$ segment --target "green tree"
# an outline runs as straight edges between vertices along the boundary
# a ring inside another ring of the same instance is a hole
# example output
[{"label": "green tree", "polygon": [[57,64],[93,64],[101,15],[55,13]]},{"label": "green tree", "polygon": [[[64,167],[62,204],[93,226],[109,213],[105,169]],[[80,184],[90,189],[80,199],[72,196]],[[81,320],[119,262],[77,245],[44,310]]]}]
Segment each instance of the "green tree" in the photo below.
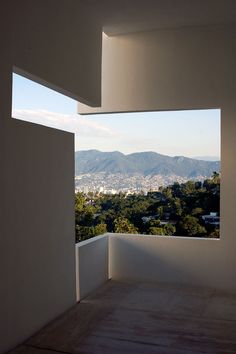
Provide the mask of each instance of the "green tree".
[{"label": "green tree", "polygon": [[160,227],[160,220],[156,219],[152,219],[148,222],[148,226],[151,227]]},{"label": "green tree", "polygon": [[210,233],[208,237],[211,238],[219,238],[220,236],[220,230],[218,229],[216,229]]},{"label": "green tree", "polygon": [[195,193],[196,189],[195,188],[195,182],[191,181],[188,181],[182,185],[182,192],[187,196]]},{"label": "green tree", "polygon": [[201,226],[197,218],[189,215],[188,215],[183,218],[183,219],[179,224],[181,232],[183,232],[183,235],[192,236],[202,236],[206,235],[207,231],[206,231],[205,227]]},{"label": "green tree", "polygon": [[169,224],[166,224],[162,227],[159,220],[154,220],[156,221],[156,225],[155,223],[152,223],[148,230],[148,234],[155,235],[162,235],[169,236],[173,235],[176,231],[176,229],[174,225],[167,223]]},{"label": "green tree", "polygon": [[149,234],[152,235],[165,235],[165,232],[163,228],[161,227],[150,227],[149,230]]},{"label": "green tree", "polygon": [[161,206],[158,206],[157,209],[157,213],[160,218],[162,218],[162,217],[164,213],[164,208],[161,204]]},{"label": "green tree", "polygon": [[162,192],[164,196],[168,199],[171,199],[172,197],[172,189],[169,187],[165,187],[167,188],[164,188],[163,192]]},{"label": "green tree", "polygon": [[126,218],[120,217],[119,217],[114,220],[114,229],[115,233],[122,233],[137,234],[138,232],[137,228]]},{"label": "green tree", "polygon": [[75,196],[75,211],[78,212],[82,212],[84,208],[86,201],[86,199],[83,193],[78,192]]},{"label": "green tree", "polygon": [[[159,192],[149,192],[146,196],[142,194],[131,195],[127,196],[122,193],[111,195],[100,194],[91,192],[87,194],[81,193],[77,193],[75,197],[75,206],[76,240],[83,240],[107,232],[138,233],[150,234],[194,236],[219,237],[219,230],[212,225],[204,225],[200,215],[208,214],[212,211],[219,213],[220,189],[220,173],[214,172],[211,178],[206,179],[204,183],[190,181],[181,184],[175,183],[171,186],[159,188]],[[165,218],[171,222],[163,226],[159,221]],[[143,222],[143,217],[150,217],[153,219],[146,223]],[[171,223],[175,221],[175,226]]]},{"label": "green tree", "polygon": [[173,225],[169,223],[165,225],[164,228],[164,234],[168,236],[170,236],[174,235],[174,234],[176,231],[176,227]]},{"label": "green tree", "polygon": [[174,217],[178,216],[177,217],[181,216],[183,212],[183,208],[182,207],[180,198],[176,198],[176,197],[171,201],[170,206],[171,213]]},{"label": "green tree", "polygon": [[105,223],[101,223],[101,224],[96,225],[94,229],[95,236],[96,235],[101,235],[107,232],[107,225]]},{"label": "green tree", "polygon": [[198,216],[203,214],[203,209],[199,207],[197,207],[192,210],[192,215],[194,216]]},{"label": "green tree", "polygon": [[96,236],[94,232],[94,227],[88,226],[86,226],[76,225],[76,242],[79,242],[90,238]]},{"label": "green tree", "polygon": [[215,184],[219,184],[220,182],[220,173],[219,173],[215,171],[214,171],[212,175],[212,182]]}]

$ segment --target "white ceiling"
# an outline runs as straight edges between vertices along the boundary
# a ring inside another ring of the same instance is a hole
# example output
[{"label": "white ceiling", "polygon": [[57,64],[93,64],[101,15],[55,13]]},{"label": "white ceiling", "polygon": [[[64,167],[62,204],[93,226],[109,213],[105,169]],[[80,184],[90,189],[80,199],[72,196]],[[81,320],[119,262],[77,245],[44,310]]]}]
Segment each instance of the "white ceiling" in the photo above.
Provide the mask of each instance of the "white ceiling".
[{"label": "white ceiling", "polygon": [[[100,17],[103,25],[104,31],[107,35],[114,35],[156,29],[179,28],[187,26],[197,26],[213,24],[219,24],[232,23],[236,22],[236,0],[95,0],[90,2],[91,7],[96,15]],[[88,2],[84,0],[87,4]]]}]

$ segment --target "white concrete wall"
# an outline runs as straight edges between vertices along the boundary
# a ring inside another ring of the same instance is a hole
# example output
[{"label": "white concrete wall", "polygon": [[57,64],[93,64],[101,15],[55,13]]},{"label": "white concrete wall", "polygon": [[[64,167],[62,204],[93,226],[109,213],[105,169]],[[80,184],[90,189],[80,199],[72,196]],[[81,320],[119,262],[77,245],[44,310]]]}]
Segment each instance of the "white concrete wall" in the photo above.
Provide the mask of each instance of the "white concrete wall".
[{"label": "white concrete wall", "polygon": [[101,56],[102,34],[101,25],[92,10],[89,4],[83,5],[81,0],[50,0],[45,3],[40,0],[24,0],[20,1],[14,0],[5,3],[3,7],[8,7],[7,15],[2,20],[8,21],[8,32],[10,39],[7,44],[10,45],[12,64],[17,68],[19,73],[23,74],[32,79],[49,87],[67,95],[79,101],[94,106],[99,106],[101,99]]},{"label": "white concrete wall", "polygon": [[77,99],[96,105],[100,100],[100,83],[101,35],[100,26],[79,1],[33,1],[29,0],[17,1],[13,0],[2,3],[0,14],[0,166],[0,187],[1,191],[0,214],[0,353],[5,352],[21,342],[76,303],[74,235],[74,143],[72,134],[16,120],[11,118],[11,81],[13,67],[20,68],[26,76]]},{"label": "white concrete wall", "polygon": [[[177,237],[130,235],[110,235],[110,253],[109,257],[110,261],[110,272],[112,279],[119,280],[127,280],[159,282],[178,283],[186,284],[204,287],[210,287],[224,289],[236,290],[235,284],[232,280],[232,271],[227,277],[228,268],[227,259],[222,253],[222,240]],[[216,268],[216,258],[220,266]]]},{"label": "white concrete wall", "polygon": [[79,103],[78,108],[80,113],[100,113],[105,112],[159,110],[216,108],[225,108],[234,102],[235,76],[236,76],[234,62],[236,54],[236,46],[235,41],[236,25],[226,26],[190,27],[173,30],[162,30],[108,37],[103,36],[102,81],[102,108],[87,107]]},{"label": "white concrete wall", "polygon": [[[121,265],[114,272],[115,276],[122,276],[125,266],[133,267],[132,262],[137,265],[137,274],[145,276],[152,267],[162,266],[162,272],[156,274],[167,275],[170,282],[177,279],[193,281],[199,284],[215,286],[236,288],[235,270],[236,266],[235,208],[236,194],[236,169],[235,165],[236,145],[235,135],[236,129],[236,65],[236,25],[230,26],[215,26],[146,32],[114,37],[106,37],[104,41],[103,66],[102,109],[90,109],[79,104],[79,110],[84,113],[147,110],[221,108],[222,136],[221,228],[221,238],[219,242],[200,240],[150,238],[150,243],[135,236],[128,239],[112,238],[112,245],[117,248],[116,266]],[[147,248],[147,256],[150,252],[150,264],[137,261],[142,253],[141,243]],[[131,277],[136,275],[133,268],[126,273]],[[155,252],[159,259],[155,260],[154,256]]]},{"label": "white concrete wall", "polygon": [[21,342],[54,318],[73,305],[76,300],[75,288],[74,229],[74,184],[73,135],[51,129],[12,119],[8,124],[9,134],[4,137],[4,163],[2,172],[4,181],[1,194],[1,203],[3,203],[3,210],[1,222],[1,245],[0,249],[1,289],[4,297],[0,303],[0,331],[1,335],[0,346],[0,353]]},{"label": "white concrete wall", "polygon": [[[124,281],[124,280],[133,281],[178,283],[203,287],[210,287],[220,289],[236,290],[235,284],[232,280],[232,276],[226,276],[230,262],[222,252],[222,241],[218,239],[211,239],[184,237],[161,236],[147,235],[136,235],[114,234],[110,233],[105,235],[96,237],[76,244],[77,273],[77,301],[82,299],[95,290],[109,279]],[[220,267],[216,268],[216,258],[220,264]]]},{"label": "white concrete wall", "polygon": [[77,277],[77,301],[82,299],[95,290],[109,279],[108,267],[109,261],[108,244],[109,246],[109,236],[105,234],[105,235],[95,237],[91,239],[87,240],[81,242],[76,244],[76,263],[77,271],[76,269]]}]

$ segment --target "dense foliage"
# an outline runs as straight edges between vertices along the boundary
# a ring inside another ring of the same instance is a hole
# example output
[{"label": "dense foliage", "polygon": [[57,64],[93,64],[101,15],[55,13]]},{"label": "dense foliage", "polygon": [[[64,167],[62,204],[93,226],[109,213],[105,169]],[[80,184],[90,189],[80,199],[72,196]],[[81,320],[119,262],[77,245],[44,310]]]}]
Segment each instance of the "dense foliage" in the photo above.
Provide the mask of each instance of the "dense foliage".
[{"label": "dense foliage", "polygon": [[182,184],[176,183],[167,187],[161,187],[158,192],[150,192],[146,195],[142,194],[128,195],[121,193],[115,195],[111,195],[95,193],[90,192],[86,195],[80,192],[76,193],[75,202],[76,230],[76,242],[81,241],[106,232],[110,232],[132,234],[144,234],[204,237],[219,237],[219,227],[211,224],[205,223],[202,216],[207,215],[211,212],[216,212],[219,216],[220,210],[219,206],[220,198],[220,177],[218,173],[214,172],[212,177],[202,182],[189,181]]}]

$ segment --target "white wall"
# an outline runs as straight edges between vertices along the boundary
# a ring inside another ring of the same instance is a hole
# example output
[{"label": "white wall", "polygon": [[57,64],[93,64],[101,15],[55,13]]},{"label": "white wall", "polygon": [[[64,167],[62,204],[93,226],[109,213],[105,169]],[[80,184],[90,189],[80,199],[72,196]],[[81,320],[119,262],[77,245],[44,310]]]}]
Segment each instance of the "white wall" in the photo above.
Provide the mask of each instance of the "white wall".
[{"label": "white wall", "polygon": [[10,346],[17,344],[74,304],[76,300],[75,287],[74,231],[73,174],[73,135],[59,131],[11,119],[13,120],[8,126],[10,133],[4,140],[5,156],[3,173],[4,181],[2,194],[3,210],[1,225],[1,288],[4,293],[1,303],[0,331],[1,335],[0,346],[2,351]]},{"label": "white wall", "polygon": [[101,98],[101,54],[102,36],[101,25],[89,6],[83,6],[79,0],[51,0],[45,3],[39,0],[26,0],[18,1],[14,0],[4,5],[9,7],[7,14],[9,36],[11,48],[12,63],[21,73],[25,72],[27,76],[51,88],[59,91],[79,101],[84,102],[90,105],[99,106]]},{"label": "white wall", "polygon": [[[96,237],[76,244],[77,272],[77,300],[79,301],[94,291],[109,279],[124,281],[162,282],[184,284],[202,287],[208,287],[220,289],[236,290],[235,282],[232,282],[232,273],[226,276],[229,270],[229,266],[234,266],[228,258],[228,254],[222,253],[222,241],[218,239],[211,239],[184,237],[115,234],[110,233],[105,235]],[[216,258],[221,266],[216,268]]]},{"label": "white wall", "polygon": [[14,66],[21,69],[29,77],[70,96],[94,104],[100,104],[100,82],[101,32],[96,20],[90,15],[88,10],[80,6],[80,1],[39,1],[24,0],[6,2],[1,6],[0,19],[0,163],[1,170],[0,177],[1,198],[0,212],[0,353],[5,352],[21,342],[76,303],[74,235],[74,142],[72,134],[16,120],[11,118],[11,87],[12,71]]},{"label": "white wall", "polygon": [[173,30],[161,30],[111,37],[103,36],[102,83],[102,108],[87,107],[80,103],[78,107],[80,113],[86,113],[128,111],[190,109],[213,108],[225,108],[234,102],[235,79],[236,75],[234,63],[236,54],[235,38],[236,34],[236,25],[226,26],[190,27]]},{"label": "white wall", "polygon": [[[147,249],[147,254],[151,251],[152,246],[160,257],[154,263],[154,257],[150,257],[155,267],[162,265],[162,272],[156,274],[162,278],[163,274],[168,276],[169,281],[175,281],[177,274],[179,279],[193,281],[199,284],[215,286],[236,288],[235,270],[236,266],[235,210],[236,190],[236,169],[235,165],[236,145],[235,135],[236,129],[236,66],[236,25],[232,26],[216,26],[147,32],[107,38],[104,39],[103,66],[102,109],[92,109],[79,104],[79,112],[86,113],[146,110],[221,108],[222,117],[222,172],[221,195],[221,238],[220,242],[186,239],[150,239],[150,242],[144,245]],[[146,271],[151,273],[151,264],[136,263],[141,253],[141,243],[145,241],[134,236],[126,240],[114,239],[114,247],[117,247],[118,253],[115,265],[119,264],[121,268],[117,267],[114,271],[115,276],[120,277],[124,272],[125,266],[129,266],[127,275],[133,276],[131,263],[136,264],[140,275],[146,276]],[[131,245],[136,247],[136,252],[130,255]],[[122,259],[117,263],[120,255]],[[175,268],[179,270],[172,272]]]},{"label": "white wall", "polygon": [[[149,281],[155,282],[179,283],[203,287],[210,287],[222,289],[236,290],[235,284],[232,280],[232,271],[227,277],[228,268],[227,259],[222,252],[222,241],[211,239],[204,239],[177,237],[129,235],[110,235],[110,257],[110,272],[112,279],[119,280]],[[216,267],[216,259],[221,266]]]},{"label": "white wall", "polygon": [[76,256],[77,260],[76,262],[77,270],[77,299],[78,301],[82,299],[95,290],[109,279],[108,269],[109,259],[108,249],[109,239],[108,235],[101,235],[88,240],[83,241],[77,244],[76,245]]}]

